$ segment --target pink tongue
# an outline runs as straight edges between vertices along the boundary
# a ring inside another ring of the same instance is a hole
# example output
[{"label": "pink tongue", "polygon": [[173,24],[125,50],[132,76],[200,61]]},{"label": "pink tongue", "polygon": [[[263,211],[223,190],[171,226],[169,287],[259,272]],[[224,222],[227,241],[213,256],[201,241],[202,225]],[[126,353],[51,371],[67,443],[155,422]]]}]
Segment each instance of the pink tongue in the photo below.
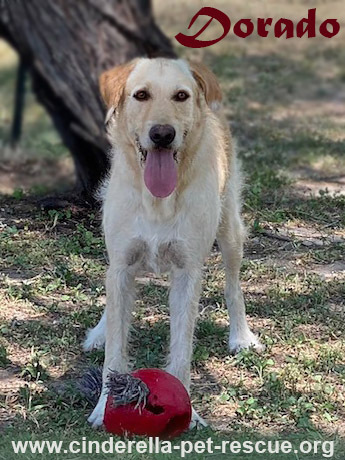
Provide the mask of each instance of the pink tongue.
[{"label": "pink tongue", "polygon": [[144,173],[144,180],[146,186],[155,197],[164,198],[170,195],[176,187],[177,183],[177,170],[174,158],[174,151],[167,149],[160,149],[152,151],[148,151]]}]

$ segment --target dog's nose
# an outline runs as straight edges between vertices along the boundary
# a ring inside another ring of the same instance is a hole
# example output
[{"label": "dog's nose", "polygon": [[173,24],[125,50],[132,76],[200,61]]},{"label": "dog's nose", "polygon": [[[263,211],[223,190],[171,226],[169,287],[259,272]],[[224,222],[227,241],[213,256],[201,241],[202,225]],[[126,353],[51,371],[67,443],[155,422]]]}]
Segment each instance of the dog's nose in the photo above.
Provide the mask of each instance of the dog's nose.
[{"label": "dog's nose", "polygon": [[157,124],[152,127],[149,132],[149,136],[152,141],[159,147],[166,147],[174,140],[176,133],[176,132],[173,126],[166,124],[165,125]]}]

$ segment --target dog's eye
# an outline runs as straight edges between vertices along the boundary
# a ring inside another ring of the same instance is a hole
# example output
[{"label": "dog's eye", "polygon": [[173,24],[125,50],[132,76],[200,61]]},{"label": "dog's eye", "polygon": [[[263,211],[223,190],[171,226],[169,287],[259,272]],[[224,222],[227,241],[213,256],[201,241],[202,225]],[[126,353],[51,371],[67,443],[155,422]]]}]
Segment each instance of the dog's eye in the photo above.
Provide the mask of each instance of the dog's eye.
[{"label": "dog's eye", "polygon": [[179,91],[173,98],[175,101],[182,102],[188,99],[189,98],[189,94],[187,92],[183,91]]},{"label": "dog's eye", "polygon": [[149,99],[149,97],[150,97],[148,92],[144,90],[140,90],[134,94],[134,98],[140,101],[144,101]]}]

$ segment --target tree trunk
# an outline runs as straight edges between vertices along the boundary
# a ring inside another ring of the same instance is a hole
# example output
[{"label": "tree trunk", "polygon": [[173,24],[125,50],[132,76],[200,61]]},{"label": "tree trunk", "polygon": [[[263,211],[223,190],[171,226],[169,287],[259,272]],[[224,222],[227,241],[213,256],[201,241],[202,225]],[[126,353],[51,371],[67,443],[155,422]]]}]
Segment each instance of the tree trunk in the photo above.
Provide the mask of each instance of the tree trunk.
[{"label": "tree trunk", "polygon": [[103,129],[104,108],[99,96],[98,77],[102,71],[138,56],[160,56],[175,57],[170,43],[154,22],[150,0],[0,0],[0,35],[8,41],[17,51],[31,74],[34,92],[39,102],[45,107],[52,119],[64,142],[71,152],[75,161],[78,184],[84,196],[90,198],[96,187],[109,168],[109,160],[107,156],[108,144]]}]

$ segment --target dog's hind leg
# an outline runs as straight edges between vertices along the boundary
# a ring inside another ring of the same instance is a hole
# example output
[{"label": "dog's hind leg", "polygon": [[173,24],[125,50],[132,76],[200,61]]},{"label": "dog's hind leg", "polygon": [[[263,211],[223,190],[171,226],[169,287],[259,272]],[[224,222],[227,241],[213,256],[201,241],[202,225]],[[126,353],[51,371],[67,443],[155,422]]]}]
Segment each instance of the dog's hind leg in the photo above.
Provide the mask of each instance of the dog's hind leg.
[{"label": "dog's hind leg", "polygon": [[93,328],[87,331],[86,338],[83,344],[84,351],[90,351],[93,349],[99,349],[103,347],[105,343],[106,323],[106,311],[104,311],[100,320],[97,325]]},{"label": "dog's hind leg", "polygon": [[263,348],[258,339],[251,331],[247,323],[244,300],[239,278],[241,264],[243,251],[243,243],[245,232],[238,206],[239,200],[234,194],[235,190],[230,190],[224,204],[222,219],[218,232],[217,239],[222,255],[226,273],[226,278],[225,297],[230,318],[230,325],[229,348],[231,353],[235,353],[244,348],[248,348],[252,346],[259,351]]},{"label": "dog's hind leg", "polygon": [[107,390],[106,386],[108,375],[110,371],[117,371],[121,373],[128,373],[128,367],[127,345],[129,328],[134,304],[134,297],[135,293],[134,284],[134,275],[130,273],[126,269],[110,267],[107,274],[106,288],[107,296],[106,319],[106,331],[105,358],[103,370],[103,381],[102,392],[98,402],[88,421],[95,427],[102,425],[107,397]]}]

